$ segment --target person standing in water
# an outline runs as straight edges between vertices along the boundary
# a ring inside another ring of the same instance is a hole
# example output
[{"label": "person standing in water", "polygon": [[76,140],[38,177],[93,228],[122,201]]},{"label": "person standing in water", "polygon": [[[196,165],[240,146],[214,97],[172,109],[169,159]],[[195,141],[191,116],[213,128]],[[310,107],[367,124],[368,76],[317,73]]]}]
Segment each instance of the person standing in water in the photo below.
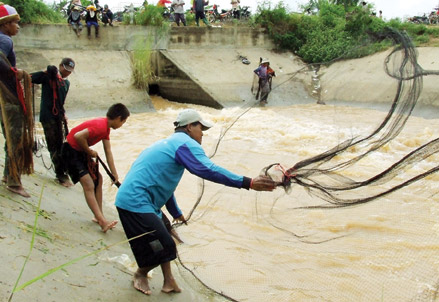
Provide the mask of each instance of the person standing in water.
[{"label": "person standing in water", "polygon": [[251,178],[235,174],[213,163],[206,155],[201,145],[204,131],[213,126],[210,122],[205,121],[198,112],[192,109],[187,109],[180,112],[174,124],[175,128],[175,133],[169,137],[159,141],[143,151],[132,165],[117,193],[115,204],[126,235],[128,239],[147,233],[147,234],[130,241],[130,245],[138,266],[133,279],[134,288],[149,296],[151,293],[146,274],[155,267],[160,266],[164,277],[162,292],[168,293],[181,291],[171,271],[171,261],[176,259],[176,245],[162,220],[161,209],[164,205],[175,220],[186,223],[186,219],[177,204],[174,192],[186,169],[191,173],[205,179],[231,187],[249,189],[260,191],[273,191],[276,185],[270,178],[263,176]]},{"label": "person standing in water", "polygon": [[275,72],[270,68],[268,59],[261,59],[261,62],[258,68],[254,70],[254,73],[258,76],[259,80],[259,82],[258,95],[260,91],[260,105],[263,106],[267,104],[268,103],[267,99],[269,94],[271,90],[272,77],[275,76]]}]

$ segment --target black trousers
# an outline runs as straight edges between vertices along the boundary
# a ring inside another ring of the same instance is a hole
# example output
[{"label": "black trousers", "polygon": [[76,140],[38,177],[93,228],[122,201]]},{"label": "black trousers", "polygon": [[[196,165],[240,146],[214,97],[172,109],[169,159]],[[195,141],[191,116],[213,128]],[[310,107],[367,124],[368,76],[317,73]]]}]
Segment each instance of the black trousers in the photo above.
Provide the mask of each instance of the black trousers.
[{"label": "black trousers", "polygon": [[49,122],[42,123],[43,128],[47,145],[54,168],[55,172],[57,178],[61,180],[66,177],[66,168],[62,159],[61,152],[64,139],[65,135],[63,127],[63,123],[60,121],[53,120]]}]

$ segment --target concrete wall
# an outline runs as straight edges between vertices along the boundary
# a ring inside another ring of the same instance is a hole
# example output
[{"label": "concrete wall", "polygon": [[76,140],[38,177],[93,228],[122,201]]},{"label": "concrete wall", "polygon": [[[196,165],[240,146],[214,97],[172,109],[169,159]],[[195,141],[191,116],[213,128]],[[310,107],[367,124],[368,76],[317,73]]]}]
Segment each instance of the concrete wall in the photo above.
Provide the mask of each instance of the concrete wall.
[{"label": "concrete wall", "polygon": [[160,34],[157,28],[141,26],[120,26],[108,27],[100,26],[100,39],[94,38],[94,28],[92,28],[92,35],[91,39],[87,39],[87,30],[85,26],[80,37],[76,37],[72,29],[67,24],[49,25],[44,24],[42,25],[25,25],[21,27],[20,33],[13,38],[16,47],[21,48],[58,49],[68,50],[72,49],[79,50],[101,50],[130,51],[134,50],[136,43],[150,41],[150,47],[153,49],[167,49],[169,38],[167,34]]},{"label": "concrete wall", "polygon": [[274,46],[264,29],[254,29],[247,27],[237,26],[235,27],[222,28],[190,27],[172,27],[170,32],[168,48],[171,49],[181,49],[226,48],[252,48],[252,47],[268,49],[272,49]]},{"label": "concrete wall", "polygon": [[[130,54],[137,46],[146,47],[152,50],[151,60],[153,72],[156,80],[152,84],[158,85],[160,94],[172,101],[197,104],[218,108],[222,108],[225,102],[209,90],[210,85],[206,81],[206,76],[194,76],[188,68],[188,60],[193,64],[198,66],[212,64],[209,70],[214,70],[221,64],[210,59],[206,61],[198,60],[192,61],[193,53],[201,49],[205,51],[211,49],[224,50],[219,57],[223,57],[228,52],[235,57],[237,47],[243,50],[270,49],[274,46],[263,30],[239,26],[229,28],[181,27],[160,28],[140,26],[122,25],[111,27],[100,26],[100,38],[95,38],[93,27],[91,38],[87,38],[87,28],[83,28],[81,36],[77,37],[71,28],[66,23],[56,25],[22,25],[19,34],[13,37],[15,48],[20,54],[18,65],[29,71],[41,70],[50,64],[57,64],[61,57],[66,56],[74,58],[77,62],[76,74],[71,76],[74,93],[68,93],[74,104],[83,104],[88,95],[93,95],[94,89],[100,88],[108,91],[108,99],[114,101],[127,99],[128,94],[132,109],[136,107],[143,108],[140,104],[145,103],[149,107],[149,98],[131,86],[131,67]],[[167,50],[180,50],[182,54],[178,57],[168,55]],[[86,106],[94,106],[89,101]],[[228,77],[228,81],[232,81],[233,77]]]},{"label": "concrete wall", "polygon": [[166,50],[162,50],[155,53],[152,59],[155,70],[156,80],[154,83],[158,85],[160,95],[169,100],[175,100],[182,103],[187,103],[203,105],[219,109],[224,107],[214,98],[212,93],[208,91],[206,85],[204,85],[190,74],[186,73],[184,68],[177,61],[172,59],[168,54]]},{"label": "concrete wall", "polygon": [[265,33],[264,29],[254,29],[246,27],[217,28],[197,27],[171,27],[170,29],[141,26],[123,25],[111,27],[100,26],[100,39],[94,38],[94,28],[92,28],[92,35],[91,39],[87,39],[87,31],[84,26],[81,36],[78,38],[67,24],[59,24],[57,25],[23,25],[20,30],[19,34],[13,37],[15,47],[22,48],[55,49],[100,50],[131,51],[135,49],[137,43],[147,44],[152,50],[171,49],[182,49],[216,48],[253,47],[271,49],[273,45]]}]

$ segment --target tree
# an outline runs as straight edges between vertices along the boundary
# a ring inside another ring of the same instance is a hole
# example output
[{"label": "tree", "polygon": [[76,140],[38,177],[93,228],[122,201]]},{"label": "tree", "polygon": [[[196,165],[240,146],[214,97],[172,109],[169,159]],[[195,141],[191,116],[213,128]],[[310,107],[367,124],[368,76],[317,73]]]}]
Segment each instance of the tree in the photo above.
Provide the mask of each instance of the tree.
[{"label": "tree", "polygon": [[327,4],[339,5],[343,5],[346,12],[350,10],[348,9],[353,7],[358,6],[361,1],[357,0],[310,0],[305,4],[300,6],[305,13],[312,15],[318,14],[322,5]]},{"label": "tree", "polygon": [[356,0],[331,0],[329,1],[333,4],[339,5],[343,5],[345,9],[345,11],[348,11],[348,8],[351,7],[356,6],[358,5],[360,1]]}]

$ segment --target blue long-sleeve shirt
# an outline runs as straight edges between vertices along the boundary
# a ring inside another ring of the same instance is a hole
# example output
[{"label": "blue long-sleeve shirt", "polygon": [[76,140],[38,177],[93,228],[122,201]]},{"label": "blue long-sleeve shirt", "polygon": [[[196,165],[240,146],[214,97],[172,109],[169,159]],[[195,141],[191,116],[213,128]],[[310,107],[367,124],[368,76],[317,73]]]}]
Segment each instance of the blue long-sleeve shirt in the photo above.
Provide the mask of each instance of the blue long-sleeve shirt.
[{"label": "blue long-sleeve shirt", "polygon": [[140,213],[154,213],[161,218],[161,209],[165,204],[168,211],[174,218],[178,218],[182,213],[177,204],[175,199],[174,192],[186,168],[191,173],[205,179],[232,187],[249,189],[250,185],[251,179],[247,177],[238,175],[214,164],[206,155],[201,145],[184,132],[177,132],[166,139],[157,142],[153,145],[143,151],[133,164],[125,178],[117,193],[115,205],[120,208],[130,211]]}]

